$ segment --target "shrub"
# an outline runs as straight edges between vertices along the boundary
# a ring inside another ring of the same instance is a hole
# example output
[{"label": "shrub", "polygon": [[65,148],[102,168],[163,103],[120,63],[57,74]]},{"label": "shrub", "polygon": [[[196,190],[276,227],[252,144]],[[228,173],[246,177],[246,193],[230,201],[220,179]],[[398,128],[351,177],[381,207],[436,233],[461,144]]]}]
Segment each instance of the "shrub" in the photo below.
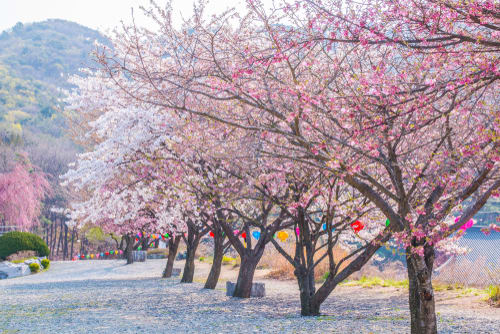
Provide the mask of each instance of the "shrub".
[{"label": "shrub", "polygon": [[50,261],[47,259],[42,259],[41,261],[41,265],[42,265],[44,269],[48,269],[50,266]]},{"label": "shrub", "polygon": [[229,265],[234,263],[235,261],[236,263],[236,259],[231,257],[225,256],[223,256],[222,263],[224,265]]},{"label": "shrub", "polygon": [[495,306],[500,307],[500,285],[490,285],[487,290],[490,302]]},{"label": "shrub", "polygon": [[38,263],[31,263],[30,265],[29,263],[29,268],[32,273],[38,273],[40,270],[40,265],[39,267]]},{"label": "shrub", "polygon": [[16,253],[20,251],[31,250],[37,252],[38,256],[47,256],[50,254],[50,250],[42,239],[36,235],[31,233],[13,231],[15,232],[9,232],[5,234],[0,237],[0,258],[4,259],[8,256],[12,254]]}]

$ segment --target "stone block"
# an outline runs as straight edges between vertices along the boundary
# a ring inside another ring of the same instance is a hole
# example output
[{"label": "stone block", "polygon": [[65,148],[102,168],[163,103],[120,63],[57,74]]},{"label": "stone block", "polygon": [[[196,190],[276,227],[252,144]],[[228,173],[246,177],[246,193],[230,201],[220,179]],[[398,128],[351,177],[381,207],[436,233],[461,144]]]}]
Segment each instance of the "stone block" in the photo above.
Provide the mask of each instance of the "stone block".
[{"label": "stone block", "polygon": [[[251,293],[250,297],[265,297],[265,284],[263,283],[253,283],[252,286]],[[236,284],[229,281],[227,281],[226,284],[226,295],[231,297],[234,293],[235,288]]]},{"label": "stone block", "polygon": [[24,264],[25,263],[17,264],[13,263],[5,261],[5,262],[0,263],[0,275],[1,277],[12,278],[29,275],[31,274],[31,272],[28,265]]},{"label": "stone block", "polygon": [[146,261],[147,253],[146,251],[133,251],[132,253],[134,262],[144,262]]}]

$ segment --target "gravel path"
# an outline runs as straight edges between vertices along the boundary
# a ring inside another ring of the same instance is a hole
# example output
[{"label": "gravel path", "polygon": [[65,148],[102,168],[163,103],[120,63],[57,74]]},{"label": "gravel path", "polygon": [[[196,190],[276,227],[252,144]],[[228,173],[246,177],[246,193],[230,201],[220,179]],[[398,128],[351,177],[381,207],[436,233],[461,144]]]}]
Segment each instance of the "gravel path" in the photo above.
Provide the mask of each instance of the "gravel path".
[{"label": "gravel path", "polygon": [[[30,276],[0,281],[0,333],[409,333],[408,308],[405,293],[394,289],[365,289],[358,287],[342,287],[325,302],[322,308],[325,315],[318,317],[300,317],[299,312],[298,290],[293,282],[266,281],[267,298],[243,300],[225,297],[225,283],[220,283],[215,291],[203,290],[201,283],[179,284],[179,278],[159,279],[165,260],[150,260],[146,262],[125,266],[123,261],[53,262],[49,271]],[[441,302],[442,308],[438,305],[440,333],[497,333],[500,326],[500,310],[490,309],[484,312],[462,312]],[[197,263],[198,275],[205,276],[208,269],[206,264]]]}]

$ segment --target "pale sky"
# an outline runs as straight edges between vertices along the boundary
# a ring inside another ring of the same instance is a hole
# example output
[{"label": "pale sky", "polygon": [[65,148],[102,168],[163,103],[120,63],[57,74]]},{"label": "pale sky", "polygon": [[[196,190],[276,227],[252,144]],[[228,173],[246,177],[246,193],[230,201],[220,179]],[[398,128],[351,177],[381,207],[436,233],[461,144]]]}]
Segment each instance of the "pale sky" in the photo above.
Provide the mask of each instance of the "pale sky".
[{"label": "pale sky", "polygon": [[[147,8],[150,4],[150,0],[0,0],[0,32],[4,30],[12,27],[18,22],[26,23],[42,21],[51,18],[57,18],[72,21],[91,28],[97,29],[103,32],[119,25],[121,20],[130,21],[131,15],[131,8],[133,7],[137,23],[141,25],[145,22],[138,7],[142,5]],[[235,7],[240,9],[245,8],[241,0],[212,0],[209,12],[219,12],[229,7]],[[180,14],[187,16],[191,15],[193,0],[173,0],[173,5],[174,11],[177,16]],[[160,5],[164,4],[165,0],[155,0]]]}]

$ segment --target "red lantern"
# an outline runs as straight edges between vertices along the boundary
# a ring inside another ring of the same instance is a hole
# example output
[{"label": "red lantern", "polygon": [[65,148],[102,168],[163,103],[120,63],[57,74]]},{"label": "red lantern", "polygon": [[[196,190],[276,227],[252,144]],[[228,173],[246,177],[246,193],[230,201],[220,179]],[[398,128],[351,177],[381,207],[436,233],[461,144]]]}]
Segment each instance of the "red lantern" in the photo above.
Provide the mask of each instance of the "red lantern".
[{"label": "red lantern", "polygon": [[242,238],[245,239],[246,239],[246,232],[243,232],[241,235]]},{"label": "red lantern", "polygon": [[214,234],[213,231],[210,231],[209,233],[210,237],[214,238]]},{"label": "red lantern", "polygon": [[110,253],[109,252],[105,252],[105,255],[108,256],[109,256]]},{"label": "red lantern", "polygon": [[353,232],[358,233],[364,228],[364,224],[361,222],[357,220],[355,222],[351,223],[351,228],[355,231]]}]

